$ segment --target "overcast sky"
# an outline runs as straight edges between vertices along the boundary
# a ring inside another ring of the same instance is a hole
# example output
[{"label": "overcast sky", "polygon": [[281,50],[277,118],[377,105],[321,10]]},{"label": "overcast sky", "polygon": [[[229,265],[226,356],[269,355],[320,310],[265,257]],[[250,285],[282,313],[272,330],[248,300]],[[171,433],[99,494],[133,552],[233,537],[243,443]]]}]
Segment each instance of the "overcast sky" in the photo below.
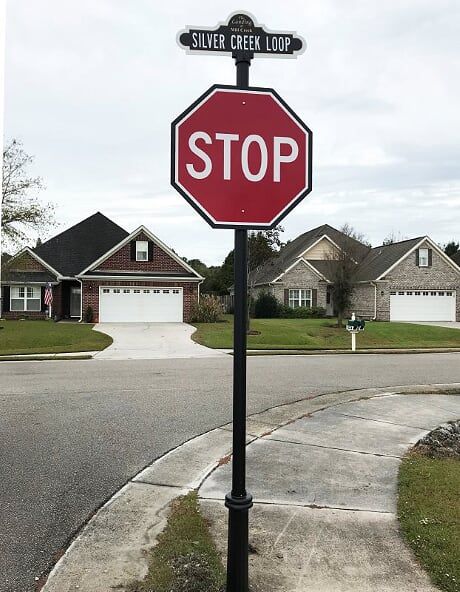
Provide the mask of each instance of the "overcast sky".
[{"label": "overcast sky", "polygon": [[460,2],[456,0],[347,0],[247,0],[243,7],[228,1],[88,0],[8,0],[7,7],[5,138],[21,138],[28,153],[35,155],[34,171],[42,176],[47,187],[42,198],[56,203],[60,231],[99,210],[130,231],[143,223],[181,255],[218,265],[232,246],[232,231],[212,230],[169,184],[169,123],[212,83],[234,84],[234,66],[230,57],[188,55],[176,45],[176,33],[186,25],[213,26],[237,9],[247,9],[270,29],[295,30],[307,40],[307,51],[296,60],[254,59],[250,75],[253,86],[273,86],[314,132],[314,192],[283,221],[286,240],[325,222],[337,227],[348,221],[377,245],[392,231],[404,238],[427,234],[441,243],[460,238],[460,40]]}]

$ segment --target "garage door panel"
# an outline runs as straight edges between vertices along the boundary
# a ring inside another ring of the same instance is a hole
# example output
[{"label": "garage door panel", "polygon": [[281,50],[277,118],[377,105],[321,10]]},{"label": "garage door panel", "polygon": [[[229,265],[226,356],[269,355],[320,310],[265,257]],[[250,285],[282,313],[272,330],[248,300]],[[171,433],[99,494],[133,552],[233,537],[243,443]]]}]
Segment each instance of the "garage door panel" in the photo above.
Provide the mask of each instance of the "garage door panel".
[{"label": "garage door panel", "polygon": [[100,322],[183,322],[183,290],[179,288],[120,288],[103,288],[100,292]]},{"label": "garage door panel", "polygon": [[445,321],[452,322],[456,320],[456,292],[451,290],[437,290],[431,291],[409,290],[404,290],[390,293],[390,321]]}]

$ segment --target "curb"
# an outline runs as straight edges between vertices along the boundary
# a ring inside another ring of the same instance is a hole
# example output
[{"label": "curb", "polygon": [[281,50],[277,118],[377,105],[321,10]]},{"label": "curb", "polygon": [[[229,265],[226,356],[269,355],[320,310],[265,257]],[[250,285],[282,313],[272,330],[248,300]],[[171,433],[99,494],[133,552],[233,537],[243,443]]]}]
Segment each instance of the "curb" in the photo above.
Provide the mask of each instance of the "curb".
[{"label": "curb", "polygon": [[85,360],[92,359],[95,354],[100,352],[90,351],[88,352],[68,352],[44,354],[20,354],[4,355],[0,356],[0,361],[34,361],[57,360],[69,360],[74,359]]},{"label": "curb", "polygon": [[[384,349],[375,348],[373,349],[358,349],[354,352],[349,349],[325,350],[307,350],[285,349],[268,350],[260,349],[247,350],[247,356],[253,356],[276,355],[313,355],[317,356],[322,355],[341,355],[345,354],[350,355],[361,354],[400,354],[398,355],[409,354],[438,353],[456,353],[460,352],[460,348],[418,348]],[[223,352],[233,355],[233,350],[222,349]]]},{"label": "curb", "polygon": [[[173,449],[144,468],[102,506],[82,529],[51,571],[41,592],[112,592],[115,588],[122,589],[131,580],[143,578],[147,572],[149,551],[165,525],[170,502],[177,497],[199,487],[216,468],[229,460],[232,446],[232,424],[226,424],[192,439]],[[451,392],[460,392],[460,383],[446,384],[418,385],[384,388],[361,389],[314,396],[288,404],[274,407],[247,417],[247,444],[279,428],[306,415],[347,402],[392,394],[433,394]]]}]

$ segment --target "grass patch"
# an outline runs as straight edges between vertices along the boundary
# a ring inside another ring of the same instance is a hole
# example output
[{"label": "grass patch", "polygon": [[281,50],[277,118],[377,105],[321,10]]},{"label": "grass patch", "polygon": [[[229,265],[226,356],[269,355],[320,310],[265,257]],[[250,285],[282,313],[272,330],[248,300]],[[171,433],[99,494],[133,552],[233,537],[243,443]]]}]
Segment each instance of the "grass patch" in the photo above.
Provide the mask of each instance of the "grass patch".
[{"label": "grass patch", "polygon": [[[248,335],[248,348],[255,349],[321,350],[328,349],[351,349],[351,338],[345,328],[340,329],[335,326],[336,319],[253,319],[250,328],[261,333],[256,335]],[[403,323],[374,322],[366,324],[365,331],[357,336],[357,349],[392,348],[396,349],[415,348],[460,348],[460,330],[441,327]],[[193,323],[197,329],[192,338],[200,344],[213,348],[231,348],[233,344],[233,316],[226,314],[224,323]]]},{"label": "grass patch", "polygon": [[58,323],[48,320],[26,321],[0,321],[0,355],[55,353],[94,351],[102,350],[112,343],[112,338],[92,329],[93,324],[63,323]]},{"label": "grass patch", "polygon": [[200,511],[196,492],[192,492],[187,495],[179,498],[172,503],[171,509],[166,528],[158,537],[158,542],[151,552],[148,574],[142,582],[131,583],[127,588],[127,592],[224,592],[225,573],[217,551],[208,529],[207,523]]},{"label": "grass patch", "polygon": [[451,458],[433,459],[413,452],[403,460],[399,474],[399,490],[398,513],[402,531],[420,562],[430,575],[433,582],[446,592],[460,592],[460,504],[459,500],[460,484],[460,460]]}]

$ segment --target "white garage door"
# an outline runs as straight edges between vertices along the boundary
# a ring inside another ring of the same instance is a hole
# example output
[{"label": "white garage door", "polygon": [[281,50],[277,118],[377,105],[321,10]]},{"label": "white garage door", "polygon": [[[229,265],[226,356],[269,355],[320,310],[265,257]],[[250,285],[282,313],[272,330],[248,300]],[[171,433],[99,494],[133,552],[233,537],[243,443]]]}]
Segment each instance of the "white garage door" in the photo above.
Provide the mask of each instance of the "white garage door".
[{"label": "white garage door", "polygon": [[99,316],[99,322],[183,322],[183,288],[119,287],[100,287]]},{"label": "white garage door", "polygon": [[456,292],[447,290],[425,291],[407,290],[409,291],[399,291],[390,293],[390,321],[456,321]]}]

